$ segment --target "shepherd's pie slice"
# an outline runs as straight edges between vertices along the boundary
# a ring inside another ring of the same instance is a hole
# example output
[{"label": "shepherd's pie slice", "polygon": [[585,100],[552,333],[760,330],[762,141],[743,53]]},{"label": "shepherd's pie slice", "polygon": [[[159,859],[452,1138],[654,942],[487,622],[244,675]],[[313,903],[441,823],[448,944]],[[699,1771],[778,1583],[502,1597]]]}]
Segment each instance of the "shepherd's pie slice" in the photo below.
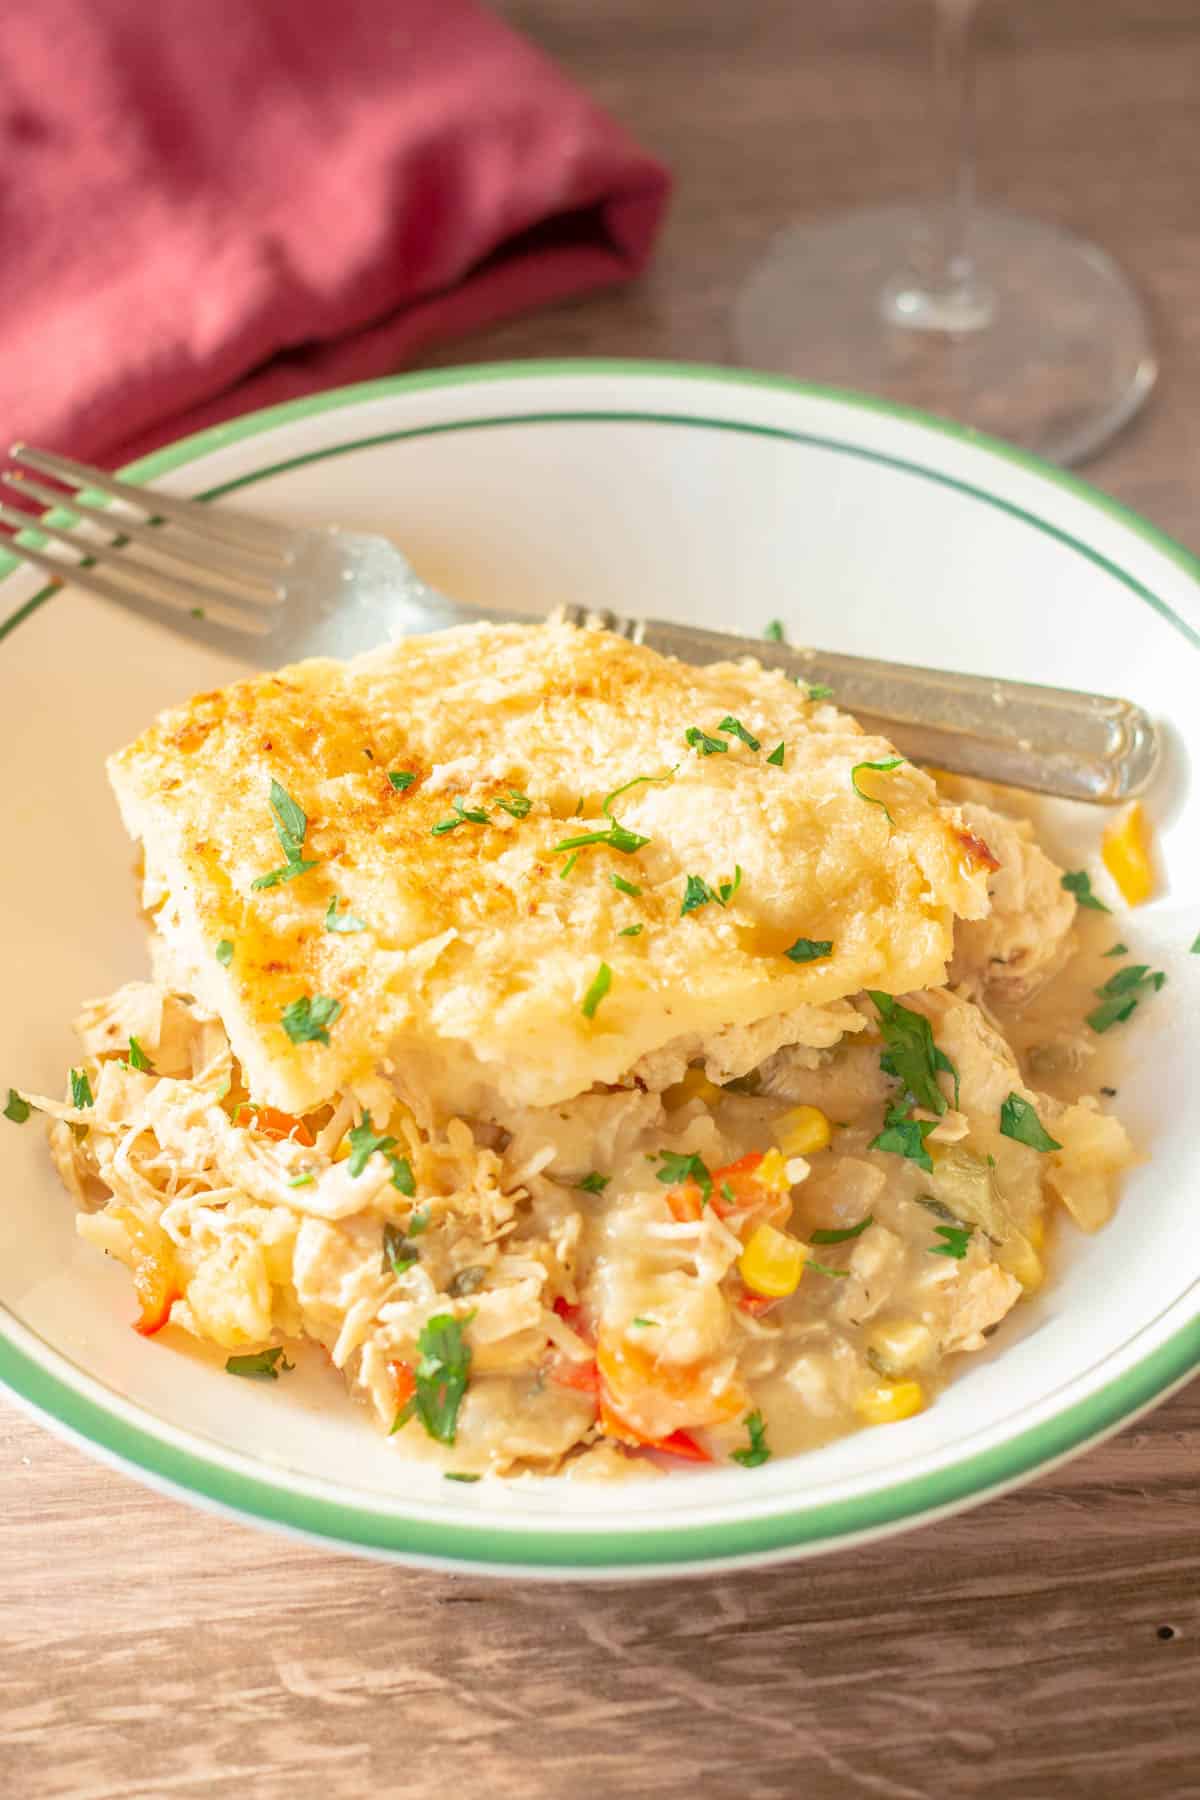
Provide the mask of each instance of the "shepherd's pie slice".
[{"label": "shepherd's pie slice", "polygon": [[440,1112],[550,1105],[626,1075],[643,1057],[807,1008],[824,1009],[866,987],[898,994],[941,984],[952,952],[952,921],[986,914],[989,855],[923,773],[805,688],[749,662],[694,669],[602,631],[550,624],[469,627],[395,643],[345,664],[318,659],[195,697],[110,760],[110,774],[127,828],[145,849],[145,902],[155,925],[160,966],[222,1019],[255,1099],[299,1114],[384,1071],[433,1097]]}]

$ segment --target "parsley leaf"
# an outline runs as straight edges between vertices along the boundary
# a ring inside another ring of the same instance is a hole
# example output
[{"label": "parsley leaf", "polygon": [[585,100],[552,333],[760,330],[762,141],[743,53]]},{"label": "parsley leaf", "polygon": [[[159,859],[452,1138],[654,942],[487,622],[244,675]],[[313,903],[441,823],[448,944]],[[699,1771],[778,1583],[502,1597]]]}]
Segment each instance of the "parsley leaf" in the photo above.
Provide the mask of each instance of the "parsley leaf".
[{"label": "parsley leaf", "polygon": [[643,932],[644,928],[642,923],[637,923],[624,928],[617,933],[622,937],[634,937],[638,936]]},{"label": "parsley leaf", "polygon": [[1060,886],[1073,894],[1079,906],[1108,913],[1112,910],[1092,892],[1090,875],[1084,870],[1063,873]]},{"label": "parsley leaf", "polygon": [[961,1260],[966,1256],[971,1234],[971,1227],[940,1224],[934,1227],[935,1234],[945,1240],[938,1245],[928,1247],[929,1254],[942,1256],[956,1260]]},{"label": "parsley leaf", "polygon": [[766,1441],[765,1424],[760,1410],[749,1414],[745,1421],[749,1440],[747,1448],[731,1452],[732,1459],[744,1467],[751,1468],[760,1466],[770,1459],[771,1453]]},{"label": "parsley leaf", "polygon": [[628,881],[614,871],[610,876],[611,885],[618,891],[632,897],[641,897],[643,890],[639,885]]},{"label": "parsley leaf", "polygon": [[835,1279],[844,1279],[849,1277],[850,1271],[846,1269],[840,1269],[806,1258],[803,1265],[805,1272],[809,1271]]},{"label": "parsley leaf", "polygon": [[277,1380],[281,1371],[290,1371],[295,1365],[287,1360],[282,1347],[274,1347],[259,1352],[229,1357],[225,1365],[226,1371],[237,1376]]},{"label": "parsley leaf", "polygon": [[785,746],[785,742],[781,741],[774,750],[767,756],[766,760],[768,763],[778,767],[784,767]]},{"label": "parsley leaf", "polygon": [[324,922],[326,930],[337,933],[351,933],[366,929],[366,923],[348,910],[339,915],[338,910],[339,901],[337,895],[330,900]]},{"label": "parsley leaf", "polygon": [[727,906],[729,902],[740,887],[744,875],[740,865],[735,864],[734,874],[730,882],[719,883],[717,894],[718,903],[723,907]]},{"label": "parsley leaf", "polygon": [[834,688],[825,684],[807,684],[807,698],[814,702],[833,698]]},{"label": "parsley leaf", "polygon": [[392,1149],[397,1141],[394,1136],[374,1133],[371,1116],[367,1111],[360,1122],[348,1131],[347,1138],[351,1151],[347,1169],[352,1178],[361,1175],[371,1155],[378,1151],[386,1152]]},{"label": "parsley leaf", "polygon": [[630,1321],[631,1326],[642,1328],[650,1328],[658,1326],[660,1322],[652,1318],[639,1316],[634,1318]]},{"label": "parsley leaf", "polygon": [[695,748],[700,755],[705,757],[719,753],[726,753],[729,747],[726,741],[706,734],[697,727],[689,727],[685,734],[685,739],[688,745]]},{"label": "parsley leaf", "polygon": [[27,1121],[33,1109],[11,1086],[8,1091],[7,1102],[3,1110],[3,1116],[13,1123],[20,1125]]},{"label": "parsley leaf", "polygon": [[576,1184],[579,1189],[597,1195],[601,1193],[611,1180],[611,1176],[605,1176],[593,1170]]},{"label": "parsley leaf", "polygon": [[406,770],[388,771],[388,780],[393,789],[401,792],[405,791],[413,785],[417,778],[414,772]]},{"label": "parsley leaf", "polygon": [[612,971],[608,964],[602,960],[581,1004],[581,1010],[588,1019],[594,1018],[597,1008],[610,990],[612,983]]},{"label": "parsley leaf", "polygon": [[868,1214],[856,1225],[843,1229],[819,1229],[811,1231],[808,1235],[810,1243],[820,1245],[837,1244],[857,1238],[873,1223],[873,1215]]},{"label": "parsley leaf", "polygon": [[663,1166],[656,1172],[657,1180],[665,1185],[676,1186],[690,1180],[695,1182],[701,1190],[703,1203],[707,1203],[711,1196],[713,1183],[711,1173],[698,1153],[687,1154],[664,1151],[657,1154]]},{"label": "parsley leaf", "polygon": [[330,1042],[328,1026],[334,1023],[342,1010],[342,1001],[323,995],[312,996],[304,995],[299,997],[282,1010],[281,1021],[284,1030],[293,1043],[316,1042],[326,1045]]},{"label": "parsley leaf", "polygon": [[1200,935],[1199,933],[1190,947],[1190,954],[1196,955],[1200,955]]},{"label": "parsley leaf", "polygon": [[880,772],[889,772],[902,764],[906,760],[900,757],[876,762],[862,760],[851,769],[851,783],[854,790],[865,801],[882,809],[890,825],[894,824],[894,820],[884,800],[868,793],[859,786],[858,775],[863,769]]},{"label": "parsley leaf", "polygon": [[[391,1185],[408,1198],[415,1194],[415,1181],[410,1163],[407,1158],[388,1152],[387,1158],[392,1170]],[[418,1214],[414,1214],[409,1229],[415,1236],[428,1225],[428,1214],[424,1215],[423,1222],[418,1225]]]},{"label": "parsley leaf", "polygon": [[782,644],[786,642],[783,624],[779,619],[769,621],[764,629],[763,636],[768,641]]},{"label": "parsley leaf", "polygon": [[1008,1095],[1000,1110],[999,1127],[1001,1134],[1040,1152],[1049,1152],[1061,1149],[1061,1144],[1050,1136],[1043,1127],[1033,1105],[1014,1092]]},{"label": "parsley leaf", "polygon": [[[1119,942],[1103,953],[1105,958],[1112,958],[1128,954],[1128,946]],[[1200,938],[1196,941],[1200,944]]]},{"label": "parsley leaf", "polygon": [[488,823],[488,815],[485,809],[464,807],[460,798],[454,798],[451,803],[455,815],[440,821],[431,828],[431,835],[443,835],[456,829],[462,824],[468,822],[481,825]]},{"label": "parsley leaf", "polygon": [[568,878],[578,861],[581,853],[579,850],[574,850],[567,858],[559,872],[559,879],[564,880]]},{"label": "parsley leaf", "polygon": [[305,812],[277,781],[272,778],[268,802],[275,818],[277,834],[286,858],[285,864],[254,880],[251,885],[254,890],[267,889],[288,881],[318,866],[317,860],[303,860],[302,854],[308,823]]},{"label": "parsley leaf", "polygon": [[401,1276],[418,1261],[420,1254],[419,1247],[406,1237],[402,1229],[391,1223],[385,1223],[383,1230],[381,1273]]},{"label": "parsley leaf", "polygon": [[783,954],[795,963],[804,963],[829,957],[832,953],[833,947],[832,941],[818,941],[800,937]]},{"label": "parsley leaf", "polygon": [[699,909],[716,899],[716,895],[700,877],[689,874],[686,878],[685,892],[680,910],[681,917]]},{"label": "parsley leaf", "polygon": [[287,1185],[290,1189],[315,1184],[315,1175],[310,1171],[305,1171],[289,1178]]},{"label": "parsley leaf", "polygon": [[94,1107],[94,1097],[86,1070],[71,1068],[70,1074],[71,1104],[77,1109]]},{"label": "parsley leaf", "polygon": [[428,1229],[430,1221],[430,1210],[426,1207],[414,1210],[410,1217],[408,1229],[409,1235],[414,1238],[424,1234]]},{"label": "parsley leaf", "polygon": [[880,1030],[887,1048],[880,1065],[884,1072],[900,1079],[917,1104],[941,1116],[947,1109],[947,1102],[936,1080],[936,1071],[943,1070],[951,1075],[955,1083],[955,1103],[958,1099],[958,1075],[953,1063],[935,1046],[929,1021],[924,1015],[906,1008],[891,996],[878,991],[866,990],[880,1015]]},{"label": "parsley leaf", "polygon": [[449,1481],[465,1484],[472,1484],[477,1483],[483,1478],[477,1473],[453,1471],[445,1471],[443,1478]]},{"label": "parsley leaf", "polygon": [[924,1140],[936,1128],[936,1121],[920,1121],[907,1117],[902,1108],[891,1108],[886,1115],[884,1128],[868,1147],[895,1154],[913,1161],[928,1172],[933,1173],[933,1164]]},{"label": "parsley leaf", "polygon": [[138,1072],[155,1073],[152,1063],[143,1050],[138,1039],[134,1034],[129,1036],[129,1066]]},{"label": "parsley leaf", "polygon": [[223,939],[218,942],[215,952],[216,959],[221,966],[228,967],[232,960],[236,948],[232,940]]},{"label": "parsley leaf", "polygon": [[438,1314],[428,1320],[418,1338],[419,1362],[415,1372],[416,1392],[398,1413],[393,1431],[416,1414],[430,1437],[447,1444],[455,1443],[458,1412],[468,1384],[471,1352],[463,1336],[463,1322],[449,1314]]},{"label": "parsley leaf", "polygon": [[524,819],[532,809],[533,802],[528,796],[515,790],[510,790],[507,798],[499,799],[496,803],[498,808],[516,819]]},{"label": "parsley leaf", "polygon": [[750,733],[740,721],[731,715],[726,715],[715,729],[722,732],[727,732],[737,737],[751,750],[756,752],[761,749],[761,742]]},{"label": "parsley leaf", "polygon": [[1132,1014],[1146,990],[1158,991],[1165,984],[1166,976],[1162,971],[1153,971],[1145,964],[1128,965],[1119,970],[1096,992],[1102,1004],[1087,1015],[1086,1022],[1098,1034],[1103,1033]]}]

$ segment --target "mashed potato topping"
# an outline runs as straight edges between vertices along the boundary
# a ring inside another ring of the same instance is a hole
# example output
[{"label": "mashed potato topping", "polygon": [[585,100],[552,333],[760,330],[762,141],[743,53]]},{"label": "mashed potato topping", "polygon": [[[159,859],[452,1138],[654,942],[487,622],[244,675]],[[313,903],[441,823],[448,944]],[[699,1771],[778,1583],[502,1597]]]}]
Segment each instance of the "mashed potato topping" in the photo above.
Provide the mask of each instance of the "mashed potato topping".
[{"label": "mashed potato topping", "polygon": [[654,1457],[760,1465],[771,1454],[920,1410],[958,1352],[978,1349],[1020,1297],[1042,1281],[1046,1209],[1057,1199],[1088,1229],[1102,1222],[1131,1147],[1121,1126],[1081,1091],[1037,1092],[1003,1034],[1003,1015],[1055,980],[1077,952],[1075,904],[1026,822],[994,811],[977,791],[962,805],[826,700],[750,662],[691,669],[604,632],[550,624],[461,629],[389,646],[345,665],[318,660],[208,694],[165,716],[109,765],[123,818],[143,849],[154,975],[85,1008],[68,1102],[26,1097],[52,1117],[51,1147],[88,1239],[130,1265],[147,1336],[169,1325],[224,1347],[234,1373],[281,1376],[289,1341],[315,1339],[406,1450],[442,1458],[455,1472],[647,1473]]}]

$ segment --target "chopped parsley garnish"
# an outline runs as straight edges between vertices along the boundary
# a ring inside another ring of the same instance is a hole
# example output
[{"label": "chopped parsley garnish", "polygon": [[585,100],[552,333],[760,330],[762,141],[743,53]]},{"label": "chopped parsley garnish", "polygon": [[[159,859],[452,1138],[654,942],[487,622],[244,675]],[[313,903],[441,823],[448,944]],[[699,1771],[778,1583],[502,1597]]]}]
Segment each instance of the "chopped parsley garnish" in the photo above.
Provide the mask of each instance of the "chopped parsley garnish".
[{"label": "chopped parsley garnish", "polygon": [[292,1189],[314,1184],[316,1176],[310,1171],[305,1171],[289,1178],[287,1185]]},{"label": "chopped parsley garnish", "polygon": [[856,1225],[842,1229],[816,1229],[808,1234],[810,1243],[820,1245],[829,1245],[841,1243],[857,1238],[873,1223],[873,1215],[869,1214]]},{"label": "chopped parsley garnish", "polygon": [[785,742],[781,741],[772,752],[768,754],[766,761],[770,764],[779,767],[783,767],[786,747]]},{"label": "chopped parsley garnish", "polygon": [[1196,955],[1200,955],[1200,935],[1199,933],[1190,947],[1190,954]]},{"label": "chopped parsley garnish", "polygon": [[553,847],[553,853],[575,850],[597,844],[605,844],[625,854],[633,854],[649,842],[649,838],[631,831],[614,821],[609,828],[581,834],[561,841]]},{"label": "chopped parsley garnish", "polygon": [[784,628],[780,619],[770,620],[764,629],[763,636],[768,641],[782,644],[786,642]]},{"label": "chopped parsley garnish", "polygon": [[318,866],[317,860],[305,860],[302,855],[308,822],[305,812],[277,781],[272,778],[268,803],[275,818],[277,834],[285,855],[285,864],[254,880],[251,885],[254,890],[267,889],[288,881]]},{"label": "chopped parsley garnish", "polygon": [[128,1064],[134,1070],[140,1072],[155,1073],[152,1063],[143,1050],[138,1038],[131,1034],[129,1038],[129,1051]]},{"label": "chopped parsley garnish", "polygon": [[8,1091],[7,1102],[3,1110],[3,1116],[11,1122],[20,1125],[27,1121],[33,1109],[11,1086]]},{"label": "chopped parsley garnish", "polygon": [[314,996],[302,995],[284,1008],[281,1017],[283,1029],[293,1043],[316,1042],[326,1045],[330,1042],[328,1027],[335,1022],[342,1010],[342,1001],[327,996],[319,995]]},{"label": "chopped parsley garnish", "polygon": [[704,880],[694,875],[687,875],[685,889],[680,911],[681,917],[699,909],[716,899],[715,895]]},{"label": "chopped parsley garnish", "polygon": [[282,1347],[274,1347],[259,1352],[229,1357],[225,1365],[226,1371],[236,1376],[277,1380],[281,1371],[290,1371],[295,1365],[287,1360]]},{"label": "chopped parsley garnish", "polygon": [[858,779],[859,772],[864,769],[879,772],[891,772],[906,760],[898,757],[878,762],[864,761],[854,765],[851,771],[851,783],[856,793],[865,801],[882,809],[890,824],[894,824],[894,820],[884,800],[868,793],[861,788]]},{"label": "chopped parsley garnish", "polygon": [[497,800],[496,807],[518,820],[526,818],[531,810],[533,802],[527,795],[510,789],[508,797]]},{"label": "chopped parsley garnish", "polygon": [[611,1178],[593,1170],[575,1185],[582,1190],[594,1194],[600,1194],[609,1184]]},{"label": "chopped parsley garnish", "polygon": [[419,1260],[420,1252],[418,1247],[408,1238],[400,1227],[386,1222],[383,1229],[381,1273],[401,1276]]},{"label": "chopped parsley garnish", "polygon": [[1130,1016],[1147,990],[1159,991],[1166,982],[1166,975],[1161,971],[1152,971],[1147,964],[1128,965],[1118,971],[1096,992],[1102,1004],[1087,1015],[1086,1022],[1097,1034],[1102,1033]]},{"label": "chopped parsley garnish", "polygon": [[618,891],[632,897],[642,897],[643,889],[638,885],[628,881],[620,875],[614,872],[609,874],[612,886]]},{"label": "chopped parsley garnish", "polygon": [[[391,1185],[406,1197],[412,1197],[415,1193],[415,1182],[410,1162],[408,1158],[389,1153],[387,1158],[392,1170]],[[428,1223],[428,1214],[422,1215],[414,1214],[410,1226],[410,1232],[415,1235],[424,1230]]]},{"label": "chopped parsley garnish", "polygon": [[359,1123],[348,1131],[347,1138],[351,1152],[347,1168],[352,1178],[362,1174],[370,1157],[377,1151],[385,1153],[394,1148],[397,1140],[391,1135],[374,1133],[370,1112],[366,1112]]},{"label": "chopped parsley garnish", "polygon": [[652,1328],[658,1326],[660,1322],[652,1318],[639,1316],[634,1318],[630,1321],[631,1326],[641,1328]]},{"label": "chopped parsley garnish", "polygon": [[393,789],[401,792],[405,791],[413,785],[417,778],[414,772],[406,770],[394,770],[388,772],[387,778]]},{"label": "chopped parsley garnish", "polygon": [[840,1269],[806,1258],[804,1262],[804,1270],[836,1279],[848,1278],[850,1271],[846,1269]]},{"label": "chopped parsley garnish", "polygon": [[483,1478],[477,1473],[453,1471],[445,1471],[443,1478],[449,1481],[465,1484],[473,1484],[478,1482]]},{"label": "chopped parsley garnish", "polygon": [[971,1234],[970,1226],[958,1226],[946,1224],[940,1224],[934,1227],[935,1234],[943,1239],[942,1243],[927,1248],[929,1254],[942,1256],[956,1260],[961,1260],[966,1256]]},{"label": "chopped parsley garnish", "polygon": [[1112,910],[1092,892],[1090,875],[1084,870],[1063,873],[1060,886],[1073,894],[1079,906],[1107,913]]},{"label": "chopped parsley garnish", "polygon": [[1008,1095],[1000,1110],[999,1127],[1001,1134],[1040,1152],[1057,1151],[1063,1147],[1046,1132],[1033,1105],[1014,1092]]},{"label": "chopped parsley garnish", "polygon": [[[1105,958],[1112,958],[1128,954],[1128,946],[1119,942],[1103,953]],[[1193,945],[1193,950],[1197,947]]]},{"label": "chopped parsley garnish", "polygon": [[568,857],[562,868],[559,872],[559,879],[564,880],[569,876],[576,865],[579,859],[581,852],[575,849]]},{"label": "chopped parsley garnish", "polygon": [[[807,698],[812,702],[833,698],[834,688],[825,684],[816,683],[807,685]],[[871,767],[880,765],[867,765]]]},{"label": "chopped parsley garnish", "polygon": [[429,1208],[420,1208],[413,1211],[409,1221],[408,1230],[409,1237],[417,1237],[423,1235],[428,1228],[430,1221]]},{"label": "chopped parsley garnish", "polygon": [[464,807],[460,799],[456,798],[451,801],[454,815],[440,821],[431,828],[431,835],[443,835],[455,830],[462,824],[468,822],[481,825],[488,823],[488,813],[482,808],[472,808]]},{"label": "chopped parsley garnish", "polygon": [[339,901],[337,896],[330,899],[324,922],[326,930],[337,933],[351,933],[366,929],[366,923],[348,910],[339,914],[338,909]]},{"label": "chopped parsley garnish", "polygon": [[728,1180],[722,1180],[720,1192],[723,1199],[731,1205],[736,1204],[736,1196],[731,1184]]},{"label": "chopped parsley garnish", "polygon": [[740,721],[731,715],[726,715],[717,726],[718,731],[730,733],[741,741],[751,750],[756,752],[761,749],[760,740],[753,736]]},{"label": "chopped parsley garnish", "polygon": [[735,869],[731,881],[720,883],[717,892],[718,903],[723,907],[727,906],[729,902],[741,886],[743,876],[743,872],[740,865],[735,864]]},{"label": "chopped parsley garnish", "polygon": [[[679,766],[675,765],[664,774],[655,776],[645,775],[635,777],[607,794],[602,802],[601,809],[603,815],[611,819],[613,816],[611,810],[612,803],[622,794],[638,785],[647,784],[667,784],[673,780]],[[582,800],[579,808],[582,810]]]},{"label": "chopped parsley garnish", "polygon": [[637,923],[624,928],[617,933],[622,937],[634,937],[638,936],[643,932],[644,928],[642,923]]},{"label": "chopped parsley garnish", "polygon": [[594,1018],[597,1008],[610,991],[613,977],[611,967],[602,960],[584,996],[581,1007],[584,1016],[590,1019]]},{"label": "chopped parsley garnish", "polygon": [[447,1285],[447,1293],[452,1297],[461,1298],[477,1291],[486,1281],[488,1270],[483,1265],[472,1265],[456,1272]]},{"label": "chopped parsley garnish", "polygon": [[70,1074],[71,1105],[77,1109],[90,1108],[94,1106],[94,1096],[86,1070],[71,1068]]},{"label": "chopped parsley garnish", "polygon": [[463,1334],[463,1322],[449,1314],[438,1314],[427,1321],[418,1338],[419,1361],[415,1373],[415,1391],[398,1413],[392,1431],[397,1430],[414,1415],[419,1418],[428,1435],[440,1442],[451,1444],[455,1442],[458,1413],[468,1383],[471,1353]]},{"label": "chopped parsley garnish", "polygon": [[677,1186],[689,1181],[694,1181],[700,1189],[703,1203],[707,1204],[711,1196],[713,1183],[711,1174],[698,1152],[689,1154],[664,1151],[656,1153],[663,1166],[656,1172],[658,1181],[668,1186]]},{"label": "chopped parsley garnish", "polygon": [[887,1048],[879,1064],[884,1072],[902,1081],[907,1092],[917,1104],[939,1115],[947,1111],[947,1102],[936,1080],[936,1071],[949,1073],[955,1084],[955,1102],[957,1106],[959,1077],[954,1065],[935,1045],[929,1021],[924,1015],[906,1008],[891,996],[878,991],[866,990],[880,1015],[880,1029]]},{"label": "chopped parsley garnish", "polygon": [[833,946],[832,941],[819,941],[800,937],[783,954],[795,963],[803,963],[828,958],[832,954]]},{"label": "chopped parsley garnish", "polygon": [[236,948],[232,940],[223,939],[218,942],[215,952],[216,959],[221,966],[228,967],[232,960]]},{"label": "chopped parsley garnish", "polygon": [[895,1154],[915,1162],[929,1173],[933,1173],[933,1164],[924,1140],[936,1127],[937,1120],[919,1121],[907,1116],[903,1107],[891,1107],[885,1117],[884,1128],[868,1147]]},{"label": "chopped parsley garnish", "polygon": [[729,747],[727,742],[719,738],[708,735],[697,727],[689,727],[684,735],[688,745],[696,749],[699,755],[706,757],[718,753],[726,753]]},{"label": "chopped parsley garnish", "polygon": [[745,1421],[749,1441],[747,1447],[731,1453],[732,1459],[747,1468],[758,1467],[770,1459],[771,1453],[766,1441],[765,1423],[760,1411],[756,1411],[747,1416]]}]

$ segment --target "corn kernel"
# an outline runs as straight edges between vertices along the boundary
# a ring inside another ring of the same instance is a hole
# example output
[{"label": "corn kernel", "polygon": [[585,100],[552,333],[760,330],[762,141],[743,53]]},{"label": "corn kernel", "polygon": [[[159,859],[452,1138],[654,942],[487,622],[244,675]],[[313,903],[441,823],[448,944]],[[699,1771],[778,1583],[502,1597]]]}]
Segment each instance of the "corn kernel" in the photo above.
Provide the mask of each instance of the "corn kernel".
[{"label": "corn kernel", "polygon": [[693,1100],[699,1100],[706,1106],[711,1106],[720,1097],[721,1089],[706,1077],[703,1067],[696,1065],[688,1068],[682,1079],[665,1090],[662,1097],[665,1105],[671,1110]]},{"label": "corn kernel", "polygon": [[863,1390],[856,1400],[856,1411],[868,1424],[881,1424],[901,1421],[923,1410],[925,1403],[924,1389],[919,1381],[909,1379],[895,1382],[877,1384]]},{"label": "corn kernel", "polygon": [[866,1347],[868,1360],[877,1373],[888,1379],[904,1376],[932,1361],[937,1352],[937,1344],[932,1332],[920,1319],[896,1316],[875,1321],[867,1334]]},{"label": "corn kernel", "polygon": [[768,1191],[775,1193],[786,1193],[791,1185],[787,1172],[787,1166],[784,1156],[778,1149],[772,1148],[765,1153],[753,1175],[754,1181]]},{"label": "corn kernel", "polygon": [[1127,904],[1132,907],[1141,904],[1151,897],[1155,884],[1148,824],[1140,804],[1134,803],[1118,823],[1105,832],[1102,842],[1102,859]]},{"label": "corn kernel", "polygon": [[807,1247],[798,1240],[765,1223],[755,1229],[740,1256],[738,1266],[743,1280],[748,1288],[761,1296],[775,1299],[787,1297],[797,1289],[802,1275]]},{"label": "corn kernel", "polygon": [[803,1105],[791,1109],[783,1114],[774,1122],[773,1133],[780,1148],[786,1156],[808,1156],[827,1147],[831,1140],[831,1125],[825,1114],[815,1106]]},{"label": "corn kernel", "polygon": [[1001,1244],[996,1253],[997,1260],[1001,1267],[1016,1278],[1027,1293],[1032,1293],[1041,1287],[1045,1277],[1044,1264],[1030,1241],[1021,1237],[1014,1237]]}]

